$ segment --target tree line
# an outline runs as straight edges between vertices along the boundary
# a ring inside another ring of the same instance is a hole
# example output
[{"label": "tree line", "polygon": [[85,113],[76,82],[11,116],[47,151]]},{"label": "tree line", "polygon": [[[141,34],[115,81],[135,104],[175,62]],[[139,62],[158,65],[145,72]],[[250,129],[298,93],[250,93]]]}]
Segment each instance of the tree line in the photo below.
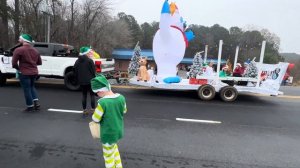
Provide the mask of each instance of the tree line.
[{"label": "tree line", "polygon": [[[8,48],[16,43],[21,32],[31,34],[35,41],[41,42],[46,41],[47,27],[47,18],[50,14],[51,31],[50,32],[50,41],[53,42],[69,44],[78,48],[83,45],[90,45],[103,56],[110,57],[114,48],[133,48],[135,44],[139,41],[142,49],[152,49],[152,41],[155,34],[159,27],[159,23],[155,21],[151,23],[146,22],[140,25],[132,15],[128,15],[123,12],[114,17],[111,13],[113,5],[111,0],[88,0],[84,1],[76,0],[48,0],[48,6],[45,0],[15,0],[13,1],[1,0],[0,9],[0,31],[1,29],[0,47]],[[279,55],[280,40],[277,36],[266,29],[260,30],[244,30],[238,27],[232,27],[228,29],[216,24],[211,27],[193,24],[187,28],[192,30],[196,36],[194,40],[190,41],[185,56],[188,57],[193,57],[196,52],[204,50],[205,45],[209,45],[208,52],[209,57],[216,57],[218,53],[218,44],[221,39],[224,41],[222,57],[233,60],[236,46],[240,46],[239,57],[242,62],[248,59],[259,58],[262,40],[267,41],[264,63],[276,63],[284,59]]]},{"label": "tree line", "polygon": [[[76,0],[48,0],[48,5],[46,4],[46,0],[13,0],[15,1],[0,0],[0,34],[0,46],[6,49],[14,45],[18,40],[20,33],[26,33],[31,35],[35,41],[42,42],[46,42],[47,28],[47,19],[50,14],[50,42],[60,43],[74,45],[77,49],[83,45],[90,45],[103,56],[109,56],[114,48],[117,47],[127,48],[132,46],[133,42],[131,33],[126,22],[120,19],[115,17],[111,14],[112,8],[112,4],[111,0],[88,0],[84,1]],[[9,1],[12,4],[8,4]]]}]

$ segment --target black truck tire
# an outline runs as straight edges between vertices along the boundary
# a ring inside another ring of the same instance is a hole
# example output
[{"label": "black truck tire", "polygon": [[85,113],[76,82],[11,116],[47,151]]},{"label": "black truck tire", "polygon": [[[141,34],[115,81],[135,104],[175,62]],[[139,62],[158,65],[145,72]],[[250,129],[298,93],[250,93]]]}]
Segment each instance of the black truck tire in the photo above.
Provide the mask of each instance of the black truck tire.
[{"label": "black truck tire", "polygon": [[74,91],[76,91],[80,89],[80,85],[78,84],[75,76],[73,71],[70,71],[66,73],[64,79],[64,83],[67,89]]},{"label": "black truck tire", "polygon": [[0,73],[0,86],[4,86],[6,83],[7,78],[6,78],[4,74],[1,73],[1,70]]}]

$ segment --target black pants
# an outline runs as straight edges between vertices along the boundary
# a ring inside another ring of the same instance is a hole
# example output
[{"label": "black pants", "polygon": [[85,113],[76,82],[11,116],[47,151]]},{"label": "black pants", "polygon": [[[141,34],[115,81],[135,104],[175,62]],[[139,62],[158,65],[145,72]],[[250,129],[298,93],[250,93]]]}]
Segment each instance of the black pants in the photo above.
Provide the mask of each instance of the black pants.
[{"label": "black pants", "polygon": [[95,109],[95,97],[90,84],[86,85],[79,85],[81,86],[82,94],[82,107],[85,111],[87,104],[87,95],[88,91],[90,93],[91,107],[93,109]]}]

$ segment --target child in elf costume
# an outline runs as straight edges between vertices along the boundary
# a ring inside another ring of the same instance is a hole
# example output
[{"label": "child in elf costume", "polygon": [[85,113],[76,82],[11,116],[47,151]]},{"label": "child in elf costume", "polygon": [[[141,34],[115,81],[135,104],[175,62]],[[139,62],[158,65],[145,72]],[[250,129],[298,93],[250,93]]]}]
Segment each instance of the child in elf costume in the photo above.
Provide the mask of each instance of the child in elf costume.
[{"label": "child in elf costume", "polygon": [[111,92],[111,87],[107,79],[103,75],[99,75],[91,80],[91,85],[93,92],[97,94],[101,98],[98,100],[98,104],[92,117],[94,122],[100,122],[100,136],[102,144],[103,150],[103,155],[105,162],[106,168],[122,168],[121,158],[118,149],[117,142],[123,137],[124,131],[124,127],[123,116],[127,111],[125,99],[123,95],[116,93]]}]

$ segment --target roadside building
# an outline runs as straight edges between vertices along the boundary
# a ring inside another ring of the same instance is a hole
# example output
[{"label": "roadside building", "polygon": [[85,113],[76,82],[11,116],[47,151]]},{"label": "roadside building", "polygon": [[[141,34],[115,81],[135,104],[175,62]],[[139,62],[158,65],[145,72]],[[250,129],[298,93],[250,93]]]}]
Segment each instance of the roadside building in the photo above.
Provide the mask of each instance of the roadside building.
[{"label": "roadside building", "polygon": [[[131,49],[115,49],[112,54],[112,56],[115,60],[115,70],[117,71],[126,72],[129,65],[129,63],[133,54],[133,50]],[[149,70],[152,66],[155,70],[156,65],[154,59],[152,50],[142,50],[141,52],[141,56],[143,56],[147,57],[148,62],[148,66]],[[193,56],[191,57],[185,57],[178,66],[179,69],[184,70],[193,63]],[[217,64],[217,58],[214,58],[209,56],[207,60],[207,62],[212,62],[215,64]],[[222,59],[222,63],[227,63],[225,62],[227,61]]]}]

